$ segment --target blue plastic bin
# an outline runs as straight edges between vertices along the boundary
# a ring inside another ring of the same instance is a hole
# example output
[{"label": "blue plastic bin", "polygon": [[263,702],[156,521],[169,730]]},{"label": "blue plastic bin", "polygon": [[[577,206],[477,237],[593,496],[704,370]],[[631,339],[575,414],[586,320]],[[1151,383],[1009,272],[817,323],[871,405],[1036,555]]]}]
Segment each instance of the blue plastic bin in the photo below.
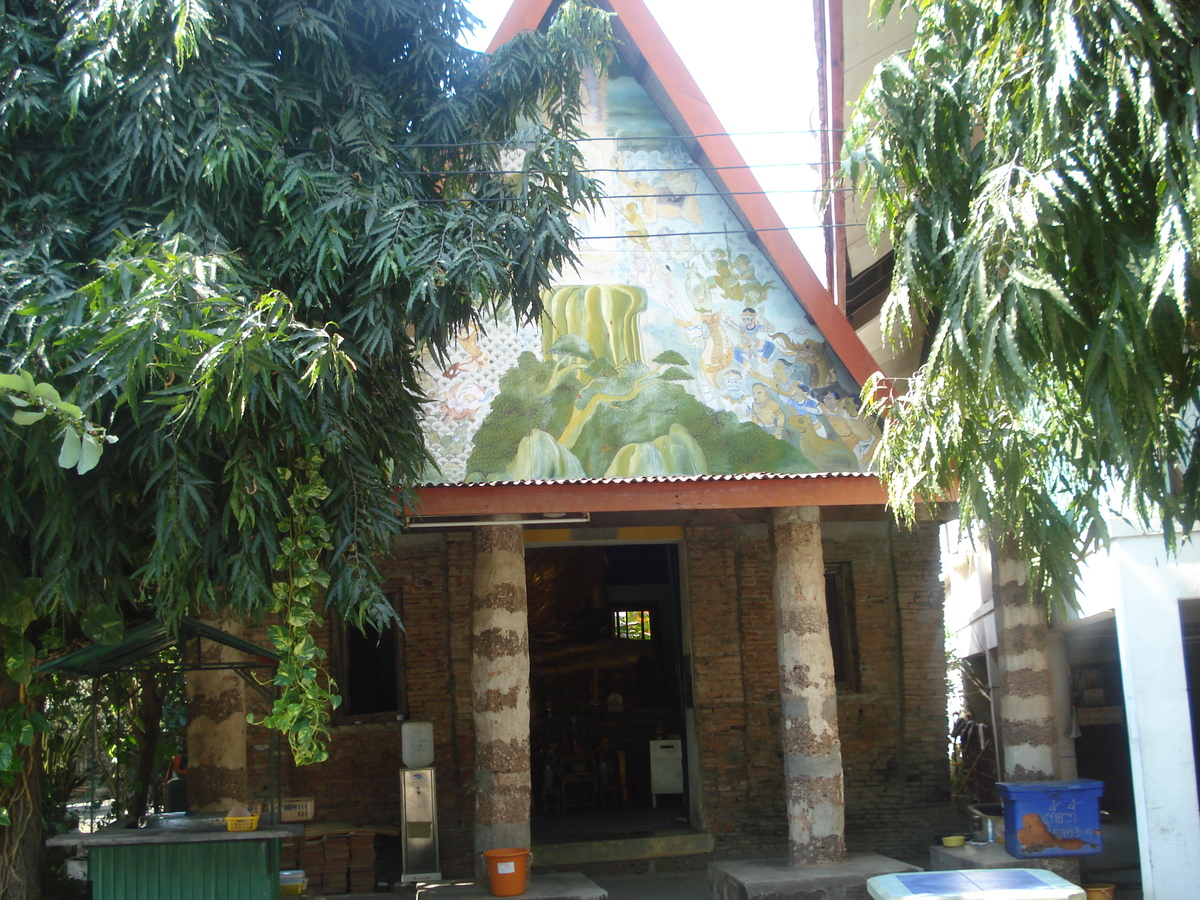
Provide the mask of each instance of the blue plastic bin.
[{"label": "blue plastic bin", "polygon": [[1008,853],[1019,859],[1091,855],[1100,853],[1102,848],[1099,801],[1103,791],[1103,782],[1089,779],[1065,781],[996,783],[1004,805],[1005,833],[1005,847]]}]

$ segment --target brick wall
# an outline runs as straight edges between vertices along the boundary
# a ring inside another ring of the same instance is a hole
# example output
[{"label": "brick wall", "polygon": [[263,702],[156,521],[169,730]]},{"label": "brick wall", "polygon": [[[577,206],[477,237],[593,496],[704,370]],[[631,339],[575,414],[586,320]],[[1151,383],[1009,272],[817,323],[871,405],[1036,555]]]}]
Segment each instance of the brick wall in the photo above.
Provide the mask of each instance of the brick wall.
[{"label": "brick wall", "polygon": [[779,681],[773,598],[769,530],[766,525],[690,527],[686,532],[687,587],[691,637],[694,707],[699,759],[701,825],[714,835],[716,855],[730,857],[772,856],[786,853],[786,818],[784,809],[782,764],[778,727]]},{"label": "brick wall", "polygon": [[[846,835],[848,848],[921,861],[936,833],[949,829],[949,778],[946,752],[945,663],[937,532],[933,526],[902,534],[886,522],[823,525],[825,561],[850,563],[859,661],[859,690],[838,693],[839,721],[846,786]],[[686,536],[696,722],[699,744],[703,825],[716,837],[716,856],[731,857],[782,855],[787,850],[778,731],[778,661],[771,590],[772,555],[766,525],[689,527]]]},{"label": "brick wall", "polygon": [[845,772],[847,847],[922,862],[936,834],[949,829],[950,816],[947,741],[944,633],[937,529],[923,525],[911,533],[899,531],[886,522],[832,524],[823,528],[825,560],[851,562],[859,654],[860,685],[857,691],[839,693],[839,723]]},{"label": "brick wall", "polygon": [[[839,716],[846,780],[848,848],[919,860],[949,814],[942,606],[936,528],[901,534],[885,522],[824,525],[826,561],[851,563],[860,666],[860,689],[839,694]],[[699,825],[715,835],[717,858],[777,857],[787,851],[779,738],[779,692],[769,528],[764,523],[688,526],[682,555],[685,575],[684,617],[692,665]],[[471,875],[473,822],[470,646],[471,537],[464,532],[404,542],[384,568],[389,579],[402,586],[410,718],[434,723],[440,846],[445,877]],[[285,795],[315,796],[318,821],[394,825],[399,821],[400,723],[335,725],[329,762],[305,768],[284,767]],[[252,728],[252,779],[265,785],[265,732]]]}]

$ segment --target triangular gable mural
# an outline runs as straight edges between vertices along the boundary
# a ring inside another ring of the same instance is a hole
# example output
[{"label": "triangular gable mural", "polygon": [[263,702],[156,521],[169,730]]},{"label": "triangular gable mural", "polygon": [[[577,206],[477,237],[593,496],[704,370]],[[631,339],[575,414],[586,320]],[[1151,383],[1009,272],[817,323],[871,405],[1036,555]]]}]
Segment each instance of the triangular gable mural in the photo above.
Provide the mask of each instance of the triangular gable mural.
[{"label": "triangular gable mural", "polygon": [[[587,140],[581,146],[591,168],[606,179],[609,202],[581,223],[580,266],[544,297],[545,314],[535,327],[505,322],[459,334],[457,353],[442,372],[427,366],[426,438],[438,470],[429,472],[430,483],[544,480],[680,475],[866,471],[880,434],[877,425],[859,410],[859,385],[843,358],[862,371],[865,352],[843,319],[829,318],[830,300],[808,269],[805,279],[758,248],[731,207],[728,182],[719,186],[693,161],[677,131],[630,70],[617,63],[602,82],[588,84]],[[838,334],[832,343],[814,321],[813,306]],[[797,280],[807,289],[803,304],[797,294]]]}]

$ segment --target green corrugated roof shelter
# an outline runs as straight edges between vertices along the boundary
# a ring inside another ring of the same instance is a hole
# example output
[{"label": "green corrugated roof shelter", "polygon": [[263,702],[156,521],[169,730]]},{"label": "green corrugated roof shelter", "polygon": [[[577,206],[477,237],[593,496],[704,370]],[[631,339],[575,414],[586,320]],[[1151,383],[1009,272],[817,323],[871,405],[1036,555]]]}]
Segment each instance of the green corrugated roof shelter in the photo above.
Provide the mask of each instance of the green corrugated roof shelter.
[{"label": "green corrugated roof shelter", "polygon": [[184,669],[191,670],[210,668],[241,670],[275,667],[280,660],[279,655],[273,651],[234,636],[189,617],[183,617],[174,628],[160,622],[149,622],[127,630],[123,638],[115,644],[95,644],[72,652],[38,666],[35,671],[41,673],[52,673],[73,677],[86,677],[153,667],[141,663],[172,645],[196,638],[203,638],[232,648],[250,656],[252,661],[241,663],[223,662],[205,665],[198,660],[189,664],[184,653]]}]

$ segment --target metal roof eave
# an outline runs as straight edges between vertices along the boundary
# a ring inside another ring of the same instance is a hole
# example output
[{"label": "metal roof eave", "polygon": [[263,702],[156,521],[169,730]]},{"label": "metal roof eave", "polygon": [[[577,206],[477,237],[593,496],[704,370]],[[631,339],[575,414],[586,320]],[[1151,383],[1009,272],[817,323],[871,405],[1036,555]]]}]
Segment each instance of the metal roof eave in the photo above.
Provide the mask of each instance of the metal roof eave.
[{"label": "metal roof eave", "polygon": [[486,482],[421,486],[414,489],[414,503],[408,512],[424,519],[444,516],[560,513],[571,511],[596,513],[807,506],[887,506],[887,493],[877,476],[866,473],[758,473],[745,475],[647,476],[632,478],[600,478],[553,481]]}]

